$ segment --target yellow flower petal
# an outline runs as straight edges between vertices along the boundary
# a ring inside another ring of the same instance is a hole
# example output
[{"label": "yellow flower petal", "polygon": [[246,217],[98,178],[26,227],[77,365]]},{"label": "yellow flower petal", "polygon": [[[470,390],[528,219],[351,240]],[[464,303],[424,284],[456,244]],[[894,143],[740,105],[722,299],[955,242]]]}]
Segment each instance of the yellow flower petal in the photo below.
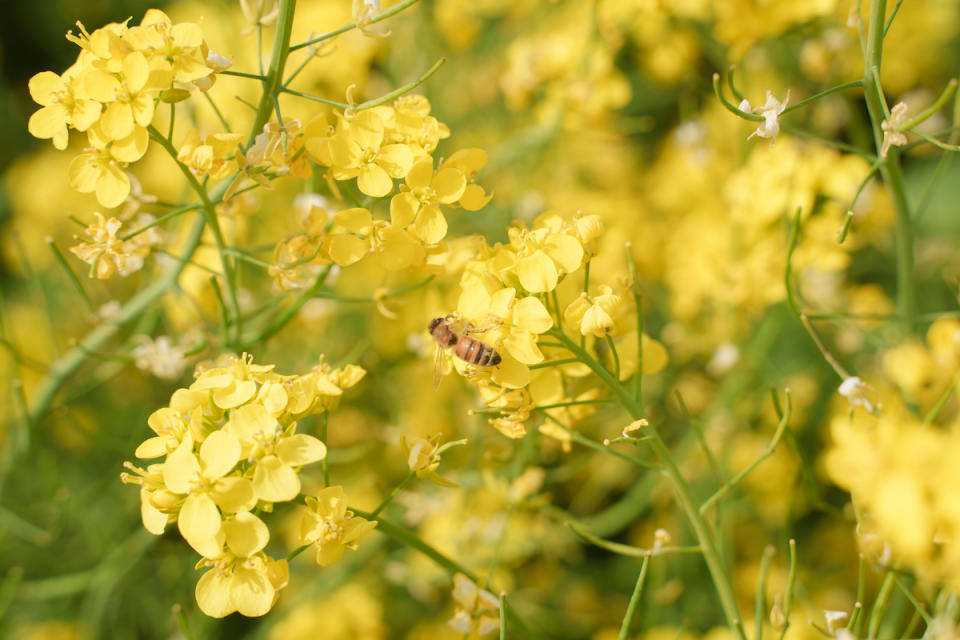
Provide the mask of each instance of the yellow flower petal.
[{"label": "yellow flower petal", "polygon": [[526,365],[535,364],[543,361],[544,357],[537,345],[533,335],[525,331],[515,329],[509,332],[503,342],[503,348],[519,362]]},{"label": "yellow flower petal", "polygon": [[330,244],[329,253],[332,260],[337,264],[341,266],[348,266],[357,262],[364,258],[370,252],[370,243],[366,240],[350,234],[338,234],[330,236]]},{"label": "yellow flower petal", "polygon": [[492,198],[494,194],[487,194],[481,185],[474,184],[468,184],[465,188],[463,195],[459,198],[459,203],[466,211],[476,211],[481,209],[487,205]]},{"label": "yellow flower petal", "polygon": [[542,251],[538,250],[531,255],[520,259],[517,264],[517,274],[521,284],[526,290],[532,293],[548,292],[556,287],[558,280],[558,274],[553,260]]},{"label": "yellow flower petal", "polygon": [[426,205],[418,213],[414,227],[419,238],[426,244],[435,244],[441,241],[445,236],[447,232],[447,223],[443,214],[437,206],[433,205]]},{"label": "yellow flower petal", "polygon": [[236,517],[222,522],[227,545],[234,554],[240,557],[249,557],[263,549],[269,541],[269,531],[265,523],[258,517],[248,512],[236,513]]},{"label": "yellow flower petal", "polygon": [[265,575],[252,569],[241,567],[236,569],[230,584],[230,598],[239,613],[246,616],[253,617],[261,616],[269,612],[274,600],[275,589]]},{"label": "yellow flower petal", "polygon": [[567,272],[572,272],[579,268],[583,259],[584,252],[581,244],[575,237],[562,233],[551,235],[547,240],[544,246],[545,252]]},{"label": "yellow flower petal", "polygon": [[216,389],[213,392],[212,397],[215,404],[222,409],[231,409],[240,406],[252,398],[256,392],[256,383],[252,380],[237,380],[231,385],[224,388]]},{"label": "yellow flower petal", "polygon": [[200,577],[195,589],[195,596],[199,607],[207,615],[214,618],[222,618],[237,610],[232,603],[230,595],[230,585],[231,575],[221,575],[217,569],[212,569]]},{"label": "yellow flower petal", "polygon": [[436,197],[439,202],[447,204],[455,202],[460,199],[464,192],[466,187],[466,179],[460,170],[452,168],[445,168],[438,171],[432,182],[432,187],[436,193]]},{"label": "yellow flower petal", "polygon": [[520,329],[537,334],[543,333],[549,330],[553,325],[553,320],[546,308],[538,298],[532,296],[528,296],[518,301],[514,306],[513,313],[513,324]]},{"label": "yellow flower petal", "polygon": [[414,162],[406,176],[405,181],[410,188],[415,191],[422,191],[430,187],[433,176],[433,159],[429,156],[425,156]]},{"label": "yellow flower petal", "polygon": [[508,353],[502,354],[501,364],[492,370],[491,379],[498,384],[507,388],[517,389],[525,387],[530,383],[531,375],[529,368],[525,365],[519,362]]},{"label": "yellow flower petal", "polygon": [[199,462],[192,452],[193,442],[192,437],[187,436],[181,443],[167,458],[163,466],[162,472],[164,483],[169,490],[178,494],[186,494],[190,492],[194,481],[199,478],[200,470]]},{"label": "yellow flower petal", "polygon": [[324,543],[324,544],[318,548],[316,555],[316,561],[319,566],[330,566],[340,560],[343,555],[345,548],[343,544],[335,541]]},{"label": "yellow flower petal", "polygon": [[277,455],[281,461],[290,466],[300,466],[319,461],[325,458],[327,454],[327,449],[323,442],[312,436],[305,434],[297,434],[284,438],[277,444]]},{"label": "yellow flower petal", "polygon": [[221,517],[216,505],[210,497],[201,493],[193,493],[185,500],[178,517],[178,527],[181,534],[188,544],[201,554],[210,547],[210,543],[215,539],[221,528]]},{"label": "yellow flower petal", "polygon": [[256,504],[257,500],[251,480],[245,477],[233,476],[219,479],[211,492],[211,497],[224,513],[235,513],[252,509]]},{"label": "yellow flower petal", "polygon": [[374,197],[383,197],[390,193],[393,189],[393,181],[385,170],[377,164],[369,163],[361,166],[357,178],[357,185],[360,191],[365,194]]},{"label": "yellow flower petal", "polygon": [[282,502],[292,500],[300,493],[300,480],[296,473],[276,456],[271,455],[263,458],[256,463],[253,479],[253,484],[257,497],[268,502]]},{"label": "yellow flower petal", "polygon": [[369,211],[364,208],[350,208],[338,212],[334,217],[334,222],[339,225],[352,232],[359,234],[368,234],[372,229],[372,217]]},{"label": "yellow flower petal", "polygon": [[201,445],[199,453],[199,457],[204,465],[203,472],[204,477],[209,480],[219,479],[231,471],[241,457],[241,446],[236,436],[227,431],[220,430],[211,433]]}]

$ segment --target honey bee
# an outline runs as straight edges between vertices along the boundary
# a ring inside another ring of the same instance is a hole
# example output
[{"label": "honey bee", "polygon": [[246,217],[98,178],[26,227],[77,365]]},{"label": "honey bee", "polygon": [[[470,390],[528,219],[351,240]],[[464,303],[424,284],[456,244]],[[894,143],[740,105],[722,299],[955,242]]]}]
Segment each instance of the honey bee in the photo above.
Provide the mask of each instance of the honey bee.
[{"label": "honey bee", "polygon": [[466,363],[482,367],[489,367],[498,365],[501,361],[501,356],[493,347],[468,335],[472,333],[482,333],[488,329],[473,329],[468,326],[461,336],[454,328],[455,323],[452,316],[434,318],[428,325],[428,330],[436,342],[438,346],[434,375],[434,389],[438,388],[440,382],[443,350],[453,347],[453,354]]}]

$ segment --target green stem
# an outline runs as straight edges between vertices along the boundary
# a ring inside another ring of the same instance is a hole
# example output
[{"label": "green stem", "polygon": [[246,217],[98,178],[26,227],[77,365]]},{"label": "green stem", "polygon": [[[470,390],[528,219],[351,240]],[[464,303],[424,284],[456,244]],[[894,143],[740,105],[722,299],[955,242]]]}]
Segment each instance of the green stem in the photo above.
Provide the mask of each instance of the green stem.
[{"label": "green stem", "polygon": [[[895,246],[898,313],[906,331],[911,334],[916,328],[917,302],[914,275],[913,232],[900,163],[899,151],[893,147],[880,167],[881,174],[891,194],[896,216]],[[876,148],[879,153],[883,138],[881,124],[884,119],[886,105],[878,79],[881,66],[883,37],[886,14],[886,0],[875,0],[871,2],[865,53],[865,69],[862,81],[867,107],[873,130]]]},{"label": "green stem", "polygon": [[781,115],[802,107],[807,105],[831,94],[850,88],[857,87],[862,85],[862,81],[858,80],[845,83],[825,90],[785,108]]},{"label": "green stem", "polygon": [[[448,557],[419,538],[413,531],[385,519],[377,519],[377,530],[396,541],[417,550],[431,559],[451,574],[462,573],[473,582],[477,582],[476,576],[467,569]],[[358,516],[371,521],[373,515],[351,507],[352,511]]]},{"label": "green stem", "polygon": [[192,189],[200,199],[205,220],[213,235],[218,249],[225,282],[231,305],[234,335],[239,337],[242,321],[237,294],[236,275],[236,264],[228,258],[228,249],[222,232],[214,203],[207,191],[190,169],[178,159],[178,153],[170,140],[165,137],[150,124],[148,128],[150,136],[162,146],[174,161],[188,182]]},{"label": "green stem", "polygon": [[129,324],[140,315],[175,284],[186,265],[186,259],[193,255],[200,242],[205,225],[204,218],[198,218],[190,232],[182,258],[174,269],[161,279],[135,294],[123,307],[116,322],[103,323],[89,333],[74,347],[53,363],[47,376],[34,394],[29,414],[31,424],[37,424],[47,412],[56,394],[64,383],[78,370],[89,357],[88,353],[97,351],[123,327]]},{"label": "green stem", "polygon": [[640,572],[637,580],[618,634],[618,640],[628,640],[632,623],[639,605],[640,599],[648,568],[650,557],[646,555],[642,562]]},{"label": "green stem", "polygon": [[772,559],[775,554],[775,549],[771,546],[767,546],[764,550],[755,598],[755,613],[754,630],[755,640],[762,640],[763,625],[766,608],[766,586]]},{"label": "green stem", "polygon": [[90,313],[94,311],[91,301],[80,281],[70,267],[62,253],[57,246],[55,242],[52,238],[48,238],[46,242],[51,249],[57,262],[63,269],[71,283],[78,293],[84,302],[87,309]]},{"label": "green stem", "polygon": [[411,471],[405,477],[391,492],[370,515],[371,518],[374,518],[386,508],[399,493],[415,476],[415,472]]},{"label": "green stem", "polygon": [[[747,640],[732,584],[725,570],[715,544],[714,536],[707,522],[700,512],[688,484],[680,471],[678,464],[655,428],[649,425],[644,430],[650,438],[649,443],[658,459],[664,467],[664,473],[670,479],[681,505],[691,524],[718,594],[728,625],[739,640]],[[551,330],[551,336],[563,342],[567,348],[585,363],[617,397],[623,406],[634,419],[644,418],[644,413],[641,406],[610,373],[582,348],[562,332]]]},{"label": "green stem", "polygon": [[253,145],[255,139],[269,120],[274,108],[274,97],[282,90],[283,74],[287,56],[292,49],[289,44],[292,31],[296,0],[279,0],[279,11],[276,23],[276,29],[271,56],[265,75],[262,80],[263,86],[263,91],[258,105],[254,123],[247,144],[248,148]]},{"label": "green stem", "polygon": [[[346,25],[340,28],[298,44],[289,47],[289,51],[295,51],[331,38],[358,27],[358,23],[354,22]],[[390,17],[412,5],[419,0],[405,0],[364,21],[364,25],[374,24]]]}]

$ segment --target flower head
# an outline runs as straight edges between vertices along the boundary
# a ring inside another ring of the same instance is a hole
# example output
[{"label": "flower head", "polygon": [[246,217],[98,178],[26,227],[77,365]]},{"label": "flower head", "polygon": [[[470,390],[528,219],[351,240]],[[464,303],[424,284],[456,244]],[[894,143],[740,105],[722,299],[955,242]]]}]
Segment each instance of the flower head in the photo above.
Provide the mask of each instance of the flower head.
[{"label": "flower head", "polygon": [[358,539],[376,527],[377,522],[358,517],[348,510],[343,487],[333,486],[324,489],[314,497],[310,496],[306,497],[307,509],[301,522],[300,535],[301,544],[312,544],[316,546],[316,561],[321,566],[328,566],[337,562],[342,556],[346,549],[356,549]]},{"label": "flower head", "polygon": [[766,102],[763,106],[755,108],[751,108],[750,104],[746,99],[740,104],[740,110],[762,115],[764,119],[754,132],[747,138],[749,139],[755,136],[771,139],[771,147],[775,144],[777,135],[779,134],[780,128],[778,118],[785,110],[789,100],[790,92],[788,90],[783,103],[779,102],[773,95],[769,89],[766,94]]}]

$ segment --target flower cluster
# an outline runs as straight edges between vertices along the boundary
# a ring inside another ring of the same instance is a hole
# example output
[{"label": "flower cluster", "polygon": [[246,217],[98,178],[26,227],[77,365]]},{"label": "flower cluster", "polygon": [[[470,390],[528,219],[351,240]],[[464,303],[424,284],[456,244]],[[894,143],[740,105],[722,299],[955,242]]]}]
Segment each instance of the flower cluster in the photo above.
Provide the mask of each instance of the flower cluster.
[{"label": "flower cluster", "polygon": [[823,461],[830,479],[850,493],[859,513],[861,543],[865,551],[882,563],[890,566],[902,562],[917,570],[921,577],[932,582],[945,581],[954,589],[960,588],[960,548],[956,543],[956,533],[960,527],[960,512],[957,508],[955,489],[958,474],[956,460],[960,452],[960,442],[955,429],[948,431],[922,422],[900,407],[888,408],[878,417],[860,411],[835,417],[830,427],[833,442]]},{"label": "flower cluster", "polygon": [[[202,557],[197,567],[211,567],[197,583],[196,596],[200,608],[211,617],[222,617],[236,611],[248,616],[259,616],[269,611],[288,579],[287,560],[271,558],[264,550],[271,538],[270,529],[258,514],[272,511],[275,504],[290,502],[301,496],[301,467],[323,460],[327,453],[325,444],[314,436],[297,432],[297,420],[335,408],[344,389],[354,386],[364,376],[364,370],[352,364],[337,370],[323,363],[304,376],[284,376],[273,371],[273,365],[256,365],[249,356],[228,358],[223,364],[200,371],[192,385],[173,393],[169,406],[156,410],[147,422],[156,435],[139,445],[135,454],[140,459],[164,459],[141,469],[127,462],[123,482],[141,485],[141,516],[146,529],[158,536],[174,521],[184,539]],[[341,487],[328,487],[315,498],[309,497],[303,529],[304,544],[317,543],[320,565],[335,563],[344,549],[376,524],[348,516]]]},{"label": "flower cluster", "polygon": [[[550,211],[536,218],[531,229],[518,223],[508,229],[509,243],[479,246],[475,259],[466,262],[460,282],[461,289],[456,312],[456,331],[480,339],[500,353],[501,361],[497,367],[475,367],[450,354],[445,367],[454,367],[478,383],[485,405],[500,412],[490,423],[507,437],[520,438],[526,433],[525,425],[536,405],[578,403],[585,405],[574,410],[561,406],[549,414],[553,420],[539,427],[544,434],[559,440],[566,450],[571,436],[557,425],[557,420],[568,426],[591,411],[587,404],[597,397],[597,389],[582,390],[575,399],[566,392],[567,381],[585,376],[590,370],[583,364],[552,367],[549,361],[569,356],[553,344],[545,351],[540,345],[542,336],[550,332],[574,332],[572,339],[578,342],[588,336],[596,340],[618,338],[615,348],[621,351],[615,358],[607,341],[601,346],[609,352],[603,359],[613,367],[614,360],[621,380],[636,374],[638,355],[635,314],[609,284],[599,284],[594,295],[582,284],[587,277],[585,267],[596,254],[603,226],[599,216],[578,214],[568,219]],[[665,365],[666,357],[661,346],[644,335],[643,345],[655,353],[645,358],[643,374],[655,371]],[[560,284],[569,277],[577,290]],[[561,306],[560,298],[570,301]]]},{"label": "flower cluster", "polygon": [[[159,244],[161,238],[152,229],[137,233],[127,240],[123,240],[117,235],[124,223],[114,217],[106,218],[99,212],[94,212],[97,222],[88,226],[86,231],[89,241],[82,242],[70,248],[71,252],[83,261],[90,265],[90,276],[106,280],[116,273],[122,276],[126,276],[142,268],[145,256],[149,254],[152,246]],[[147,227],[153,220],[152,216],[145,214],[138,219],[139,228]]]},{"label": "flower cluster", "polygon": [[[449,136],[449,129],[430,114],[430,103],[424,96],[410,95],[398,99],[390,106],[384,105],[357,112],[351,109],[337,115],[336,124],[330,124],[325,116],[319,116],[306,126],[305,148],[311,159],[327,168],[326,175],[335,193],[340,193],[334,181],[355,180],[360,193],[373,198],[384,198],[392,193],[389,202],[389,220],[376,218],[368,208],[355,207],[338,212],[333,218],[334,226],[330,233],[329,253],[332,260],[342,266],[353,264],[372,254],[377,254],[386,269],[395,270],[423,264],[427,255],[438,251],[449,229],[442,207],[459,207],[473,212],[485,206],[491,196],[472,180],[486,163],[486,153],[476,148],[460,150],[437,165],[433,155],[439,141]],[[394,180],[404,180],[398,187]]]},{"label": "flower cluster", "polygon": [[187,89],[207,90],[212,84],[212,73],[222,68],[222,59],[209,51],[199,26],[192,23],[173,23],[161,10],[147,10],[139,26],[128,27],[126,22],[109,24],[90,33],[79,22],[80,34],[67,33],[67,38],[81,48],[77,61],[61,75],[48,71],[33,76],[29,83],[30,95],[42,107],[30,117],[29,132],[38,138],[51,139],[58,150],[67,148],[70,128],[87,134],[88,146],[70,165],[70,186],[82,193],[94,192],[101,206],[112,208],[122,203],[130,193],[131,183],[123,168],[146,154],[149,137],[147,127],[153,122],[157,100],[180,100]]}]

